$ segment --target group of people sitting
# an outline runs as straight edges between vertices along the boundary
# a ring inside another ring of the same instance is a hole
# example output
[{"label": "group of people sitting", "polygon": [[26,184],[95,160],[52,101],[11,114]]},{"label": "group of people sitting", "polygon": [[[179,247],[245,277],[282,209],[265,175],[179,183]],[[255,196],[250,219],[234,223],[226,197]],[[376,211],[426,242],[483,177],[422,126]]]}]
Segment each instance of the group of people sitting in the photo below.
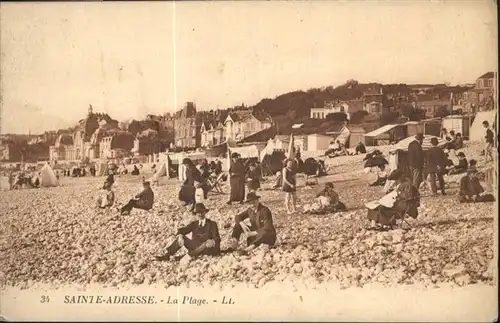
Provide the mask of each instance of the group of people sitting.
[{"label": "group of people sitting", "polygon": [[[181,261],[186,264],[191,258],[201,255],[216,256],[222,253],[237,251],[243,254],[247,253],[257,247],[262,246],[267,249],[275,244],[277,237],[272,215],[269,208],[260,203],[260,196],[253,192],[249,192],[245,202],[250,205],[245,211],[235,216],[234,220],[234,224],[230,239],[230,247],[225,250],[221,250],[221,238],[219,234],[218,224],[214,221],[205,217],[209,211],[203,203],[196,203],[193,212],[197,215],[197,219],[193,221],[186,226],[178,229],[172,243],[166,249],[166,253],[155,258],[159,261],[166,261],[174,257],[181,248],[185,248],[187,252]],[[246,245],[243,249],[239,249],[239,240],[243,234],[246,239]],[[191,239],[187,236],[191,233]]]},{"label": "group of people sitting", "polygon": [[[418,215],[418,208],[420,204],[420,195],[419,191],[423,174],[427,174],[427,178],[432,196],[436,196],[439,188],[442,195],[446,195],[443,174],[453,174],[466,173],[460,180],[458,199],[460,203],[475,202],[491,202],[495,200],[493,195],[486,192],[480,183],[475,159],[467,160],[464,153],[460,152],[456,155],[459,160],[458,165],[453,165],[442,147],[439,147],[437,138],[431,138],[431,148],[424,154],[422,148],[423,134],[417,134],[414,141],[409,144],[408,151],[409,172],[405,173],[399,170],[395,170],[385,178],[390,183],[388,194],[378,200],[365,204],[368,210],[367,216],[371,223],[370,229],[383,230],[392,228],[397,220],[404,219],[406,215],[416,219]],[[458,147],[456,139],[453,144]]]},{"label": "group of people sitting", "polygon": [[450,150],[457,150],[462,149],[464,145],[463,140],[461,133],[455,133],[455,131],[451,130],[448,132],[446,128],[441,129],[441,138],[447,139],[446,140],[446,144],[444,148]]},{"label": "group of people sitting", "polygon": [[[152,209],[154,201],[154,193],[151,188],[150,182],[144,180],[144,178],[142,179],[143,190],[140,193],[136,195],[131,199],[124,205],[119,209],[121,215],[129,215],[133,208],[137,209],[148,210]],[[102,188],[102,191],[98,197],[97,200],[96,206],[101,209],[109,209],[113,207],[115,203],[115,194],[112,188],[114,181],[114,173],[110,170]]]}]

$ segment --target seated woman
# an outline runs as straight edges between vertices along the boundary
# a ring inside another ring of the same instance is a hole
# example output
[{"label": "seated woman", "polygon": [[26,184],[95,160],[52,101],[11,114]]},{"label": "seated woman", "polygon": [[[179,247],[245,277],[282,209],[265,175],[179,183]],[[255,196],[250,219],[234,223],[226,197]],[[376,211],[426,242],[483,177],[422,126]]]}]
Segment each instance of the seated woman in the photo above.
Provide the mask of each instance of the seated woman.
[{"label": "seated woman", "polygon": [[464,147],[463,140],[461,133],[457,133],[455,136],[454,143],[455,149],[462,149]]},{"label": "seated woman", "polygon": [[103,187],[104,192],[98,197],[97,202],[97,207],[103,209],[109,208],[113,206],[115,199],[115,195],[111,188],[112,188],[112,185],[107,182],[106,182]]},{"label": "seated woman", "polygon": [[447,167],[448,173],[448,175],[460,174],[466,172],[469,166],[469,164],[463,152],[458,152],[457,156],[459,160],[458,165],[453,165],[449,167]]},{"label": "seated woman", "polygon": [[347,210],[345,204],[340,201],[338,193],[334,189],[333,182],[329,182],[325,184],[324,189],[319,192],[316,196],[316,200],[310,207],[306,207],[304,211],[315,214],[323,214],[341,212]]},{"label": "seated woman", "polygon": [[379,230],[390,229],[396,224],[396,220],[401,219],[407,214],[412,218],[416,218],[418,215],[418,208],[420,205],[420,196],[418,190],[412,185],[410,177],[405,175],[400,171],[393,171],[388,179],[397,181],[397,185],[394,191],[391,192],[377,201],[367,203],[366,206],[368,208],[367,217],[371,223],[371,227],[366,228],[370,230]]},{"label": "seated woman", "polygon": [[462,177],[460,180],[459,203],[480,202],[494,202],[495,200],[492,194],[485,193],[484,189],[480,183],[477,176],[478,172],[475,167],[470,167],[467,171],[467,175]]},{"label": "seated woman", "polygon": [[387,178],[387,176],[386,169],[384,164],[383,164],[369,168],[367,168],[365,172],[369,175],[369,179],[370,183],[369,186],[384,186],[386,182]]},{"label": "seated woman", "polygon": [[134,167],[132,171],[131,170],[131,175],[139,175],[139,169],[135,164]]}]

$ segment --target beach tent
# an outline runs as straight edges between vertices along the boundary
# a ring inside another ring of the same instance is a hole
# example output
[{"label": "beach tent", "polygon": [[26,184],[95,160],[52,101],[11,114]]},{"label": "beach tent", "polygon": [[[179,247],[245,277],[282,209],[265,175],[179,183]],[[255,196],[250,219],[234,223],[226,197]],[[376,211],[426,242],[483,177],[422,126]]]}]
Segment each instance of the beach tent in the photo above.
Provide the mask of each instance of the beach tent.
[{"label": "beach tent", "polygon": [[469,140],[476,142],[484,141],[485,134],[485,130],[481,122],[487,121],[492,128],[496,128],[496,109],[491,111],[483,111],[477,113],[471,126],[469,132]]},{"label": "beach tent", "polygon": [[335,140],[338,140],[344,147],[348,146],[350,134],[351,134],[351,131],[346,127],[347,126],[343,127],[340,133]]},{"label": "beach tent", "polygon": [[54,187],[59,185],[59,183],[57,179],[57,177],[51,166],[47,163],[41,168],[40,173],[40,187]]}]

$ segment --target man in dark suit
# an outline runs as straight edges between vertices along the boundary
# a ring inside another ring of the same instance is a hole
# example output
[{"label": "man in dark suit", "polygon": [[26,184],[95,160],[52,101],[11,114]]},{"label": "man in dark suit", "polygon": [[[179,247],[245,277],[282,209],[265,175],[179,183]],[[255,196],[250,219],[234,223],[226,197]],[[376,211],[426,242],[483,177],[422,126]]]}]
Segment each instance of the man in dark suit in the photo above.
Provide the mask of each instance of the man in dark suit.
[{"label": "man in dark suit", "polygon": [[411,173],[413,186],[418,190],[422,182],[423,178],[424,154],[422,149],[422,145],[424,137],[422,133],[418,133],[415,137],[416,140],[411,142],[408,147],[408,154],[409,168]]},{"label": "man in dark suit", "polygon": [[143,191],[136,195],[134,199],[132,199],[125,205],[121,208],[120,213],[123,215],[128,215],[133,208],[136,208],[145,210],[149,210],[152,208],[154,200],[154,194],[150,186],[150,182],[143,182],[143,187],[144,187]]},{"label": "man in dark suit", "polygon": [[[273,245],[276,241],[276,231],[273,222],[271,211],[265,206],[260,203],[260,196],[253,192],[248,193],[246,202],[250,204],[249,209],[235,216],[235,224],[233,229],[230,250],[236,250],[238,247],[239,239],[242,233],[245,233],[247,240],[247,247],[243,252],[247,252],[262,244],[269,246]],[[250,226],[247,226],[244,221],[248,218],[250,221]]]},{"label": "man in dark suit", "polygon": [[[194,209],[194,213],[198,216],[197,220],[193,221],[186,226],[178,229],[176,239],[171,245],[167,247],[167,252],[165,255],[156,257],[156,259],[160,261],[169,260],[171,256],[175,255],[180,248],[185,247],[188,251],[188,257],[195,257],[202,254],[214,256],[219,255],[220,251],[220,238],[217,223],[205,217],[208,210],[203,203],[197,203]],[[192,232],[192,237],[190,240],[186,235]]]},{"label": "man in dark suit", "polygon": [[438,145],[438,141],[436,137],[431,139],[432,148],[430,148],[427,154],[427,172],[429,175],[430,184],[433,195],[437,195],[436,178],[439,182],[439,184],[442,195],[446,195],[445,192],[443,173],[445,172],[445,167],[447,159],[446,155],[442,149]]}]

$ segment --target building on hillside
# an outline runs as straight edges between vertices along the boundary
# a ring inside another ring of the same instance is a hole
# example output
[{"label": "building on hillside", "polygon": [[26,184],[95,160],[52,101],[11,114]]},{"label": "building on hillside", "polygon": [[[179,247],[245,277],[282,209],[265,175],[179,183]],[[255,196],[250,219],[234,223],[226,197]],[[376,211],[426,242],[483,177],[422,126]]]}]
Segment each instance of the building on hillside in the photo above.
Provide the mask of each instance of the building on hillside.
[{"label": "building on hillside", "polygon": [[175,121],[175,144],[177,147],[190,148],[196,148],[200,146],[201,138],[200,132],[201,126],[201,119],[197,113],[196,108],[194,102],[186,102],[183,109],[176,113]]},{"label": "building on hillside", "polygon": [[363,100],[348,100],[346,101],[333,101],[325,102],[323,108],[312,108],[310,114],[310,118],[315,119],[325,119],[328,114],[335,113],[346,113],[348,116],[353,113],[359,111],[363,111]]},{"label": "building on hillside", "polygon": [[452,114],[452,108],[453,108],[450,100],[448,99],[440,99],[439,98],[435,99],[426,101],[419,101],[417,105],[420,109],[424,110],[426,119],[427,118],[431,118],[440,117],[438,110],[439,111],[443,109],[446,109],[448,114]]},{"label": "building on hillside", "polygon": [[23,153],[21,147],[14,142],[15,141],[5,139],[1,139],[0,142],[0,161],[9,162],[17,162],[22,160],[23,158]]},{"label": "building on hillside", "polygon": [[497,85],[496,82],[497,76],[496,72],[487,72],[481,76],[476,80],[475,87],[471,90],[476,94],[476,98],[479,109],[479,111],[487,110],[495,108],[494,99]]},{"label": "building on hillside", "polygon": [[210,147],[218,145],[224,142],[226,138],[225,135],[225,128],[222,122],[214,120],[208,120],[202,122],[201,131],[201,147]]},{"label": "building on hillside", "polygon": [[374,88],[363,93],[363,99],[362,97],[363,105],[363,109],[369,113],[376,114],[382,114],[388,111],[384,111],[385,106],[384,105],[384,97],[383,88],[381,85],[378,89]]},{"label": "building on hillside", "polygon": [[113,132],[102,138],[99,143],[99,157],[104,159],[115,158],[119,158],[124,157],[129,155],[134,147],[134,142],[135,138],[131,133],[123,131],[113,131]]},{"label": "building on hillside", "polygon": [[224,122],[225,132],[225,136],[227,140],[232,140],[239,141],[244,139],[244,138],[263,130],[269,128],[274,124],[270,116],[263,113],[254,113],[251,109],[242,110],[230,111],[227,117]]},{"label": "building on hillside", "polygon": [[151,129],[147,129],[140,133],[135,136],[132,152],[134,156],[140,156],[149,155],[153,154],[160,153],[162,149],[159,133]]},{"label": "building on hillside", "polygon": [[82,161],[86,159],[92,160],[100,157],[100,151],[99,147],[101,139],[106,135],[108,131],[118,129],[119,123],[106,114],[94,113],[91,104],[88,110],[87,117],[79,121],[74,131],[70,132],[64,132],[59,135],[55,141],[54,145],[49,147],[49,159],[52,161]]}]

